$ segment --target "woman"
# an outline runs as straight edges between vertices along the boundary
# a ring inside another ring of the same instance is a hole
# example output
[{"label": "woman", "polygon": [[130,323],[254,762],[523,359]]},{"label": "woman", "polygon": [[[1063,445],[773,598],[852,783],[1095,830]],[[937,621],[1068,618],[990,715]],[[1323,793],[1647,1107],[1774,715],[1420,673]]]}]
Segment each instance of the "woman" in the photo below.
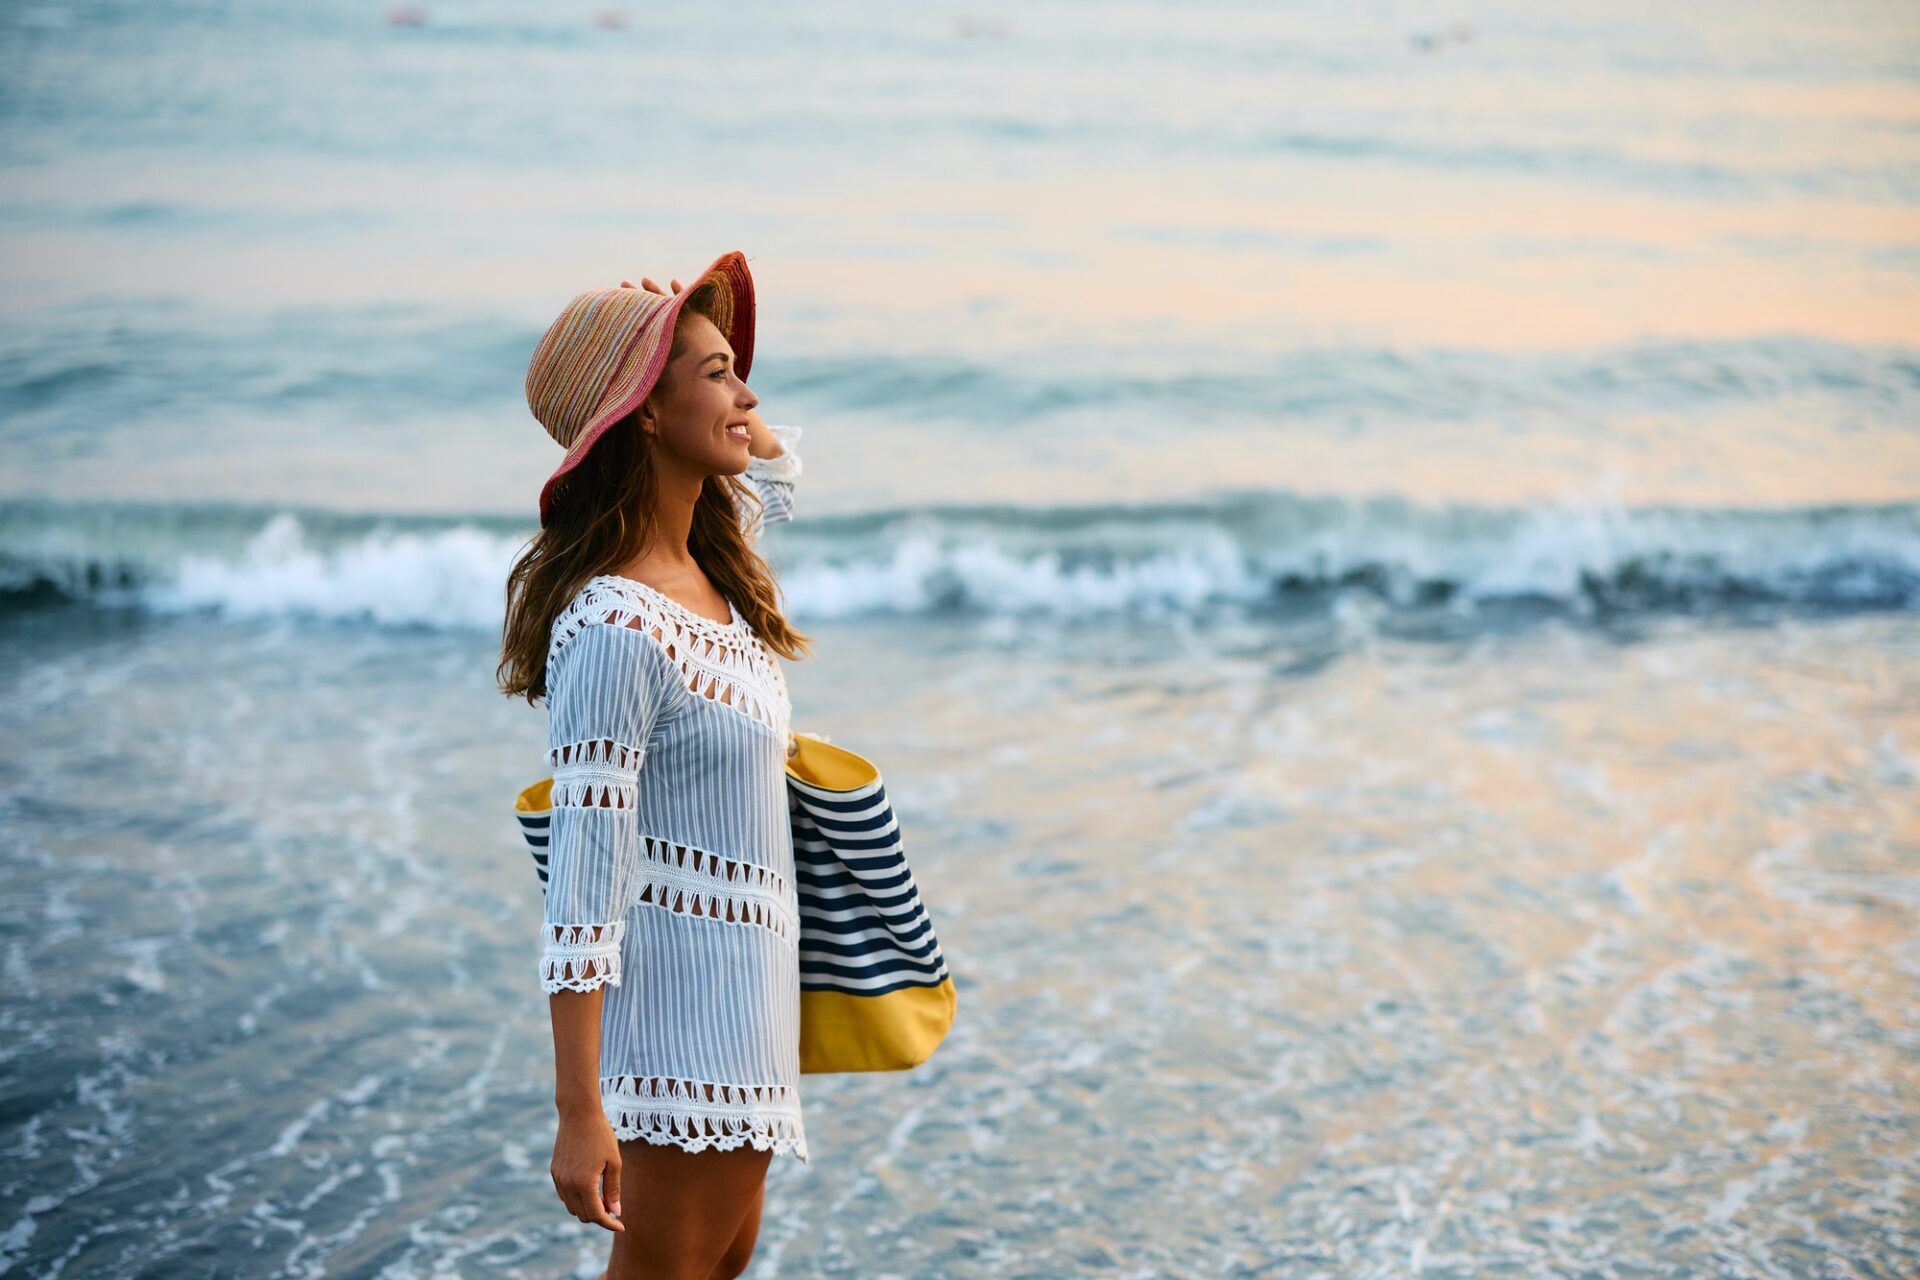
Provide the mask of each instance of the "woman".
[{"label": "woman", "polygon": [[553,799],[540,975],[553,1027],[559,1120],[551,1171],[557,1191],[574,1216],[616,1232],[607,1277],[736,1277],[748,1266],[758,1232],[765,1174],[774,1153],[808,1157],[798,1089],[798,915],[785,775],[791,709],[779,661],[809,651],[808,639],[782,618],[770,569],[754,546],[765,523],[791,518],[799,428],[768,426],[746,381],[753,351],[753,287],[743,256],[721,257],[690,288],[622,285],[575,296],[537,346],[526,381],[530,408],[568,453],[541,493],[542,529],[510,572],[501,687],[548,703]]}]

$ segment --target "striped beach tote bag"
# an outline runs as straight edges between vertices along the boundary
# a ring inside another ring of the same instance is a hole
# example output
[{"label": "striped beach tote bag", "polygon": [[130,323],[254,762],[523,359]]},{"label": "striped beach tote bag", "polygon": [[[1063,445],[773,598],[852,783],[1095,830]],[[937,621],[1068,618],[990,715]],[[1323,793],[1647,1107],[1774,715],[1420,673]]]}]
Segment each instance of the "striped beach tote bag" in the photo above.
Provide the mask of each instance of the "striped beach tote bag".
[{"label": "striped beach tote bag", "polygon": [[[948,1033],[957,1007],[956,991],[931,922],[907,864],[899,827],[878,768],[859,754],[814,735],[796,733],[786,769],[800,919],[801,1072],[809,1074],[901,1070],[923,1063]],[[521,790],[514,810],[545,892],[552,781],[550,777]]]}]

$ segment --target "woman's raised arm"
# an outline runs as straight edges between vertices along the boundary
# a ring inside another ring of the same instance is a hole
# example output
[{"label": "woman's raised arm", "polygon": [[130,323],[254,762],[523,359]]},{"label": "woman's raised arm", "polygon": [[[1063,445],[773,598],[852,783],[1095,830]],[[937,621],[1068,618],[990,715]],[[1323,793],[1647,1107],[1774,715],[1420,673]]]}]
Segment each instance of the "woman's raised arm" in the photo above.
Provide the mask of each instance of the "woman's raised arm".
[{"label": "woman's raised arm", "polygon": [[[749,412],[754,454],[743,477],[754,487],[761,499],[758,510],[752,502],[743,502],[742,520],[750,542],[757,541],[765,525],[791,520],[793,516],[795,483],[803,470],[796,447],[803,430],[800,426],[766,423],[757,413]],[[773,457],[761,457],[758,452],[766,439],[777,442],[783,450]]]}]

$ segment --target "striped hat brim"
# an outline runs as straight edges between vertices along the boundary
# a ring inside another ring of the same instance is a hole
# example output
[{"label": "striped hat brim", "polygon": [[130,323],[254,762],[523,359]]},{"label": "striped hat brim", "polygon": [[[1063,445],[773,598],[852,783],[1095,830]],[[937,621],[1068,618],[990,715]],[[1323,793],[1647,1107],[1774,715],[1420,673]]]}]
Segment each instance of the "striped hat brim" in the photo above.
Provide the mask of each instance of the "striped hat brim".
[{"label": "striped hat brim", "polygon": [[583,292],[571,300],[543,336],[530,361],[526,385],[529,407],[551,436],[567,448],[566,455],[542,487],[539,502],[541,525],[548,523],[561,483],[589,454],[604,433],[633,412],[648,396],[664,371],[678,314],[686,298],[710,277],[718,277],[732,292],[733,321],[728,335],[738,376],[747,378],[752,364],[755,322],[754,285],[743,253],[727,252],[676,294],[666,297],[627,285]]}]

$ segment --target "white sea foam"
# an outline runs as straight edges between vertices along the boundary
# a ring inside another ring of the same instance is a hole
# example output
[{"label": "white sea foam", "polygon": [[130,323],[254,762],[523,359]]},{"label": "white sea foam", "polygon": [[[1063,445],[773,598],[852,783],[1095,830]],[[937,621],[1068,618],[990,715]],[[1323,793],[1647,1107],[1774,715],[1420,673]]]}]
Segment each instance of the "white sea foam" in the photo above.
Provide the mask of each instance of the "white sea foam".
[{"label": "white sea foam", "polygon": [[[1017,513],[928,512],[821,519],[780,532],[768,541],[790,613],[798,620],[943,613],[1067,619],[1177,614],[1331,597],[1335,605],[1447,603],[1459,611],[1519,598],[1590,612],[1760,599],[1819,604],[1910,607],[1920,599],[1920,506],[1767,512],[1637,510],[1602,502],[1505,510],[1423,507],[1398,501],[1328,505],[1281,494],[1231,500],[1205,510],[1140,507]],[[500,626],[506,572],[531,532],[499,519],[453,517],[407,523],[307,512],[218,513],[147,509],[113,512],[49,508],[29,519],[0,517],[2,582],[17,602],[35,587],[165,613],[206,612],[237,619],[318,619],[388,626],[492,630]]]}]

